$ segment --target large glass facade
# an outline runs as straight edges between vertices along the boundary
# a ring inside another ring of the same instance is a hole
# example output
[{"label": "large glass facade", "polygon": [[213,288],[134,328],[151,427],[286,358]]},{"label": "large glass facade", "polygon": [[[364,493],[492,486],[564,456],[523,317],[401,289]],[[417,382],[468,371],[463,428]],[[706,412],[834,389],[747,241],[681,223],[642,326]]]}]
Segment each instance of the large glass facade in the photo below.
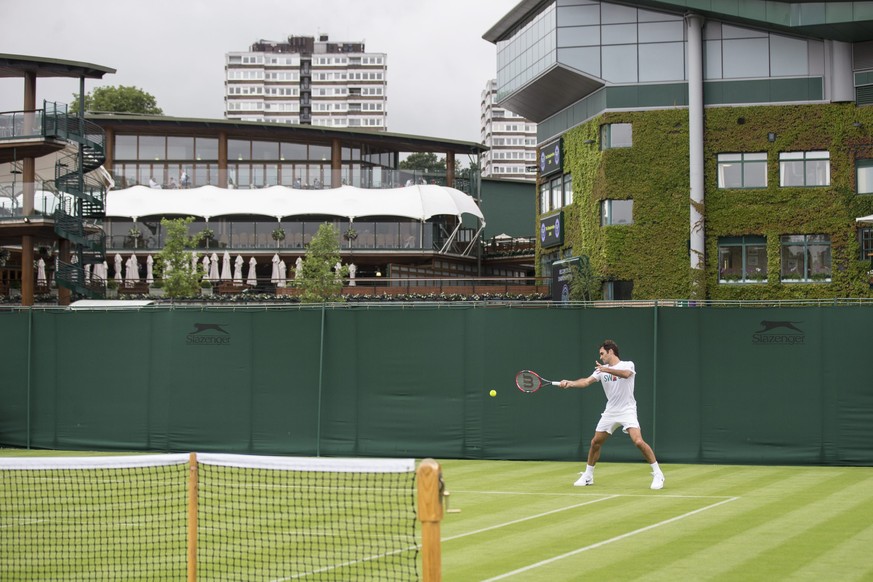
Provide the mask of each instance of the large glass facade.
[{"label": "large glass facade", "polygon": [[[545,4],[539,13],[525,20],[503,40],[497,42],[497,100],[501,101],[527,84],[558,62],[592,77],[616,84],[679,82],[686,80],[686,29],[683,14],[656,11],[594,0],[558,0]],[[708,19],[703,29],[704,51],[704,75],[706,79],[742,79],[784,77],[800,77],[823,74],[825,53],[823,41],[790,37],[761,30],[732,25]]]}]

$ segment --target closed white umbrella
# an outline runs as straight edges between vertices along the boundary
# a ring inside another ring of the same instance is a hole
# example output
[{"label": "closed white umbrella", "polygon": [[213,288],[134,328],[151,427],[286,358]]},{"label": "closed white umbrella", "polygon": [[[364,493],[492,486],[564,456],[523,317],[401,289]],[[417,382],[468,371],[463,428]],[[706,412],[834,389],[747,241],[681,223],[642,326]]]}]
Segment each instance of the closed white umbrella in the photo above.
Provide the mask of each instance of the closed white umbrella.
[{"label": "closed white umbrella", "polygon": [[[95,266],[95,274],[99,276],[103,283],[105,284],[108,278],[108,263],[104,260],[103,262]],[[99,266],[99,274],[97,272]]]},{"label": "closed white umbrella", "polygon": [[120,254],[116,254],[114,260],[114,268],[115,266],[114,277],[115,281],[120,285],[123,280],[122,266],[123,260]]},{"label": "closed white umbrella", "polygon": [[198,254],[194,251],[192,251],[191,269],[192,273],[197,271],[198,262]]},{"label": "closed white umbrella", "polygon": [[146,263],[146,282],[150,284],[154,282],[153,271],[153,266],[154,260],[152,256],[148,255]]},{"label": "closed white umbrella", "polygon": [[303,260],[300,256],[296,259],[295,266],[295,279],[299,279],[302,277],[303,265]]},{"label": "closed white umbrella", "polygon": [[229,252],[225,250],[223,257],[222,265],[221,270],[220,279],[224,281],[230,281],[232,278],[231,262],[231,258]]},{"label": "closed white umbrella", "polygon": [[37,278],[37,286],[46,286],[47,284],[46,272],[45,267],[45,262],[41,257],[38,261]]},{"label": "closed white umbrella", "polygon": [[235,260],[233,277],[234,285],[237,286],[241,286],[243,282],[243,267],[244,261],[240,254],[238,255]]},{"label": "closed white umbrella", "polygon": [[252,257],[249,262],[249,269],[248,273],[247,284],[251,286],[256,286],[257,284],[256,264],[257,264],[255,257]]},{"label": "closed white umbrella", "polygon": [[209,280],[216,281],[220,280],[219,269],[219,260],[217,254],[213,253],[210,258]]},{"label": "closed white umbrella", "polygon": [[139,271],[139,264],[136,255],[132,254],[128,262],[129,268],[128,266],[129,280],[133,283],[139,283],[141,278]]},{"label": "closed white umbrella", "polygon": [[278,272],[279,276],[279,280],[277,284],[278,287],[285,287],[287,278],[287,268],[284,260],[281,260],[279,264],[279,268]]},{"label": "closed white umbrella", "polygon": [[210,260],[208,256],[204,255],[202,260],[203,270],[203,279],[208,280],[210,272]]},{"label": "closed white umbrella", "polygon": [[280,259],[277,253],[273,255],[272,262],[271,282],[275,284],[279,283],[279,267]]},{"label": "closed white umbrella", "polygon": [[85,281],[86,283],[90,282],[92,274],[92,266],[91,264],[87,264],[85,265],[84,266],[84,273]]}]

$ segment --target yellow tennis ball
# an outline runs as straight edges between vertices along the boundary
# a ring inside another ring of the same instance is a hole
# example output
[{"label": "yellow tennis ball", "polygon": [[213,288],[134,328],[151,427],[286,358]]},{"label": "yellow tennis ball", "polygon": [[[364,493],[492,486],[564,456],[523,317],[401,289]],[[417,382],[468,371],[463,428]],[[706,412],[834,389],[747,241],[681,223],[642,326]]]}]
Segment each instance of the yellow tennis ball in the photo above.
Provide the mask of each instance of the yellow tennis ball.
[{"label": "yellow tennis ball", "polygon": [[490,390],[489,394],[491,397],[495,397],[497,394],[496,390],[492,389],[493,390]]}]

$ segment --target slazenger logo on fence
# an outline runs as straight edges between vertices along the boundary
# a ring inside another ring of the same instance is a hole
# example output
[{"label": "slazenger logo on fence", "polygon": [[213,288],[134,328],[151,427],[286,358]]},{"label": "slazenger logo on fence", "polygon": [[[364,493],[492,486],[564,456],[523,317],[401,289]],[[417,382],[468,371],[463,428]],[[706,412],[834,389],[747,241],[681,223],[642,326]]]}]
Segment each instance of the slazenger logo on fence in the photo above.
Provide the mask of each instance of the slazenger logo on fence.
[{"label": "slazenger logo on fence", "polygon": [[765,320],[760,322],[761,328],[753,333],[752,338],[752,344],[781,345],[794,345],[803,344],[805,339],[805,333],[796,325],[803,322],[785,321],[771,321]]},{"label": "slazenger logo on fence", "polygon": [[208,323],[195,323],[193,331],[187,334],[185,342],[189,345],[229,345],[231,341],[231,335],[224,327],[228,324]]}]

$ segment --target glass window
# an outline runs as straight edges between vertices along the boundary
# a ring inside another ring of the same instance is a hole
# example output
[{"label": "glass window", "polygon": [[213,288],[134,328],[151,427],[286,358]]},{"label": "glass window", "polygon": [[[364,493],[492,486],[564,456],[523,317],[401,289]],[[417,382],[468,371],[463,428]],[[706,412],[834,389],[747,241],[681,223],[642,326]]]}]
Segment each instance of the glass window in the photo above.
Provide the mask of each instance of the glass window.
[{"label": "glass window", "polygon": [[214,138],[195,138],[196,160],[217,161],[218,159],[218,139]]},{"label": "glass window", "polygon": [[719,237],[718,246],[719,278],[721,282],[767,282],[767,259],[766,238],[755,236],[743,236],[741,237]]},{"label": "glass window", "polygon": [[252,141],[252,160],[277,160],[279,157],[279,142],[256,141]]},{"label": "glass window", "polygon": [[540,187],[540,214],[547,212],[549,209],[549,186],[548,182],[544,182]]},{"label": "glass window", "polygon": [[873,193],[873,159],[858,159],[856,162],[856,194],[869,194]]},{"label": "glass window", "polygon": [[603,284],[603,300],[629,300],[633,298],[633,281],[605,281]]},{"label": "glass window", "polygon": [[825,186],[830,185],[829,151],[811,151],[809,152],[786,152],[780,153],[780,186]]},{"label": "glass window", "polygon": [[564,206],[570,206],[573,202],[572,174],[565,174],[563,177],[563,186]]},{"label": "glass window", "polygon": [[603,150],[615,148],[632,147],[632,124],[626,123],[616,123],[614,124],[606,124],[601,127],[601,149]]},{"label": "glass window", "polygon": [[637,47],[634,43],[630,45],[625,45],[603,46],[601,50],[603,56],[602,61],[603,71],[602,75],[605,80],[615,83],[628,83],[637,81],[638,64],[637,63]]},{"label": "glass window", "polygon": [[167,158],[171,160],[191,160],[194,156],[194,137],[171,137],[167,137]]},{"label": "glass window", "polygon": [[230,139],[228,142],[228,160],[230,161],[237,160],[238,161],[251,159],[251,142],[247,140],[238,140]]},{"label": "glass window", "polygon": [[767,38],[757,39],[723,40],[723,72],[724,78],[738,78],[767,77],[769,73],[769,44]]},{"label": "glass window", "polygon": [[330,146],[311,145],[309,148],[309,161],[321,161],[330,162],[331,158],[331,150]]},{"label": "glass window", "polygon": [[115,139],[115,143],[114,160],[133,160],[137,159],[137,136],[118,135]]},{"label": "glass window", "polygon": [[859,230],[860,248],[860,260],[870,261],[870,268],[873,269],[873,228],[863,228]]},{"label": "glass window", "polygon": [[814,281],[829,282],[831,278],[831,248],[830,235],[782,235],[781,240],[781,277],[784,282],[805,282]]},{"label": "glass window", "polygon": [[307,159],[307,147],[305,144],[291,143],[286,143],[284,142],[280,144],[280,156],[282,160],[298,160],[303,161]]},{"label": "glass window", "polygon": [[622,224],[633,224],[633,200],[603,200],[601,203],[601,226],[617,225]]},{"label": "glass window", "polygon": [[551,180],[551,208],[561,208],[563,199],[562,192],[562,178],[558,176],[558,178]]},{"label": "glass window", "polygon": [[767,153],[759,153],[718,154],[718,188],[763,188],[767,186]]},{"label": "glass window", "polygon": [[685,47],[683,42],[670,43],[642,44],[638,46],[639,56],[639,82],[671,81],[683,80],[685,76],[684,60],[685,54]]},{"label": "glass window", "polygon": [[770,63],[772,76],[796,76],[808,74],[808,52],[807,41],[775,35],[770,35]]},{"label": "glass window", "polygon": [[164,136],[139,136],[139,160],[165,160],[165,153],[166,140]]}]

